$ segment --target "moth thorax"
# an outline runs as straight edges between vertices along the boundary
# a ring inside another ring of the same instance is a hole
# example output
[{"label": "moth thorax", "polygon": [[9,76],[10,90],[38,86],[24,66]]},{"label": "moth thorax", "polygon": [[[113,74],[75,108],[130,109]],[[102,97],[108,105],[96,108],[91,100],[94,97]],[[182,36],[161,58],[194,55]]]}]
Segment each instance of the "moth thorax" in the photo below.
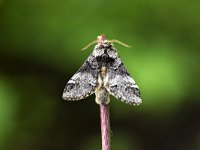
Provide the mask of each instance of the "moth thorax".
[{"label": "moth thorax", "polygon": [[100,71],[101,73],[101,77],[104,78],[106,77],[107,71],[107,67],[103,66]]}]

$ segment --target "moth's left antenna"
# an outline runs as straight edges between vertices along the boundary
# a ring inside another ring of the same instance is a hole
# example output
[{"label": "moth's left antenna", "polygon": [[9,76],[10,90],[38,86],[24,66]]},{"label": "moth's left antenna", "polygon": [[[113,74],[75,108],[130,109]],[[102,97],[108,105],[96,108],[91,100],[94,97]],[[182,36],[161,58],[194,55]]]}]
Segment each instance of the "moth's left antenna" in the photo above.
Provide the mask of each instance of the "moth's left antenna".
[{"label": "moth's left antenna", "polygon": [[98,42],[96,41],[98,40],[95,40],[93,41],[87,45],[83,48],[80,50],[85,50],[91,46],[92,45]]}]

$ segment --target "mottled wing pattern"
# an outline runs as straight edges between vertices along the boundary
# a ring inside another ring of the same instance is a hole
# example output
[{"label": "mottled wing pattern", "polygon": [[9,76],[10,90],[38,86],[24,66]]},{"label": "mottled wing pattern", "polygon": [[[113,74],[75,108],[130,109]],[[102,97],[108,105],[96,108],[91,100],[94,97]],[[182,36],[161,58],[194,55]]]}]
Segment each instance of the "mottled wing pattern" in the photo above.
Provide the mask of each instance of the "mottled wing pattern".
[{"label": "mottled wing pattern", "polygon": [[92,53],[82,66],[74,75],[68,82],[65,87],[63,94],[63,99],[68,100],[79,100],[85,98],[91,94],[94,93],[95,89],[96,85],[97,87],[98,68],[98,64],[96,61],[96,60]]},{"label": "mottled wing pattern", "polygon": [[131,104],[138,105],[142,103],[140,92],[137,85],[133,79],[130,76],[125,67],[121,61],[122,60],[118,58],[118,60],[113,63],[114,64],[110,66],[108,72],[108,85],[106,89],[107,89],[109,93],[113,95],[115,97],[122,100],[124,102]]}]

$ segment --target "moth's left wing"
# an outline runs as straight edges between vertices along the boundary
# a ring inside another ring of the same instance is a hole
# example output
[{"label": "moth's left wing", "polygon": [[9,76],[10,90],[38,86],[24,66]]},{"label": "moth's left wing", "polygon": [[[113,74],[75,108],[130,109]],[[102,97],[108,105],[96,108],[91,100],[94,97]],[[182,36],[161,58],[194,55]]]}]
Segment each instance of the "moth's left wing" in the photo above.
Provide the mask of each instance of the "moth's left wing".
[{"label": "moth's left wing", "polygon": [[79,100],[85,98],[91,94],[94,93],[95,89],[96,85],[97,87],[98,68],[98,63],[92,53],[82,66],[74,75],[68,82],[65,87],[62,97],[66,100]]},{"label": "moth's left wing", "polygon": [[119,58],[111,65],[110,66],[108,70],[108,83],[106,87],[107,91],[115,97],[119,99],[124,102],[131,104],[138,105],[142,103],[141,96],[139,89],[136,83],[131,77],[127,71],[125,67]]}]

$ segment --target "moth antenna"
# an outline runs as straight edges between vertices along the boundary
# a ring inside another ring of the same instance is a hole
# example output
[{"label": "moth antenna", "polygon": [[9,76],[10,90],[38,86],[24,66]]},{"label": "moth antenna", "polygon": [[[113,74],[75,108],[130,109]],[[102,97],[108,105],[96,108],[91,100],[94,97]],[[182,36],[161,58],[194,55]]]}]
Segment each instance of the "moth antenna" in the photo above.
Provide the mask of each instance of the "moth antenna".
[{"label": "moth antenna", "polygon": [[91,46],[92,45],[98,42],[96,41],[98,40],[95,40],[91,42],[83,48],[80,50],[85,50]]},{"label": "moth antenna", "polygon": [[112,43],[114,43],[115,42],[129,48],[130,48],[132,47],[118,40],[114,39],[109,41]]}]

